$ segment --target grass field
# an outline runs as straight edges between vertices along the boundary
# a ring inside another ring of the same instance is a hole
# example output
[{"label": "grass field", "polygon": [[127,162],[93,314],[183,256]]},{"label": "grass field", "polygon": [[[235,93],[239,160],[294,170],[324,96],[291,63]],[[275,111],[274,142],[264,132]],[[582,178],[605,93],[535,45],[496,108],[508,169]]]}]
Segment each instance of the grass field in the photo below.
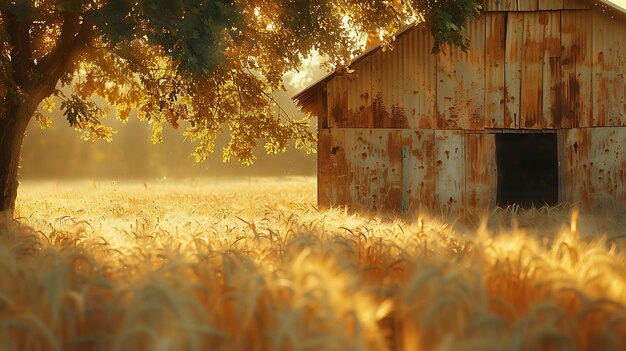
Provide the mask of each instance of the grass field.
[{"label": "grass field", "polygon": [[567,206],[529,211],[493,211],[485,221],[480,213],[463,219],[425,216],[412,212],[398,219],[388,214],[357,215],[342,209],[318,210],[315,205],[315,180],[311,178],[236,180],[232,181],[142,182],[22,182],[15,221],[5,220],[0,223],[0,350],[575,350],[626,350],[626,262],[625,249],[626,219],[622,211],[578,215]]}]

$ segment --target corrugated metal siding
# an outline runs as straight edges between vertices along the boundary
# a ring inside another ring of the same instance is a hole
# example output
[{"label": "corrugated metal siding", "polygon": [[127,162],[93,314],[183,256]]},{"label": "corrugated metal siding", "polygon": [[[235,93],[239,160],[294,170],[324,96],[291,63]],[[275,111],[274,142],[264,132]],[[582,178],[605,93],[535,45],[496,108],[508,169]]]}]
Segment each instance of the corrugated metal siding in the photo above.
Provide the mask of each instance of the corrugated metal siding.
[{"label": "corrugated metal siding", "polygon": [[589,9],[591,5],[592,1],[588,0],[485,0],[483,7],[484,11],[524,11],[547,10],[574,9]]},{"label": "corrugated metal siding", "polygon": [[626,21],[625,16],[609,16],[599,11],[593,11],[593,51],[592,55],[593,63],[593,125],[618,126],[626,126]]},{"label": "corrugated metal siding", "polygon": [[495,206],[496,202],[497,178],[496,149],[495,138],[495,134],[477,133],[466,133],[465,136],[466,184],[465,188],[466,198],[466,206],[473,208],[487,208]]},{"label": "corrugated metal siding", "polygon": [[[523,13],[524,21],[522,59],[520,111],[521,120],[520,127],[527,129],[555,128],[559,120],[560,110],[561,60],[560,12],[552,11],[540,11]],[[512,84],[516,84],[513,80]]]},{"label": "corrugated metal siding", "polygon": [[412,129],[427,129],[436,128],[436,87],[437,61],[435,55],[431,54],[433,43],[432,35],[426,30],[421,28],[417,28],[408,32],[401,40],[406,42],[407,46],[404,52],[403,62],[405,69],[404,81],[405,87],[405,96],[404,101],[406,114],[408,119],[408,126]]},{"label": "corrugated metal siding", "polygon": [[561,131],[564,143],[561,162],[564,167],[563,177],[563,196],[561,200],[581,204],[586,207],[597,206],[603,206],[626,201],[626,129],[622,128],[601,127],[597,128],[578,128]]},{"label": "corrugated metal siding", "polygon": [[[335,76],[326,83],[326,100],[317,99],[328,115],[327,130],[322,123],[319,135],[319,205],[360,205],[374,209],[397,209],[408,210],[443,207],[457,210],[466,207],[489,207],[495,203],[497,183],[495,136],[484,132],[484,128],[558,129],[560,172],[560,200],[576,201],[586,205],[626,200],[626,155],[621,145],[626,145],[626,129],[582,127],[626,126],[626,16],[613,17],[600,11],[564,11],[488,12],[470,26],[471,50],[466,53],[446,47],[443,54],[431,55],[432,37],[421,28],[413,28],[399,37],[392,51],[376,51],[352,64],[353,74]],[[537,8],[544,9],[587,6],[568,0],[538,1]],[[489,6],[518,7],[518,2],[492,0]]]},{"label": "corrugated metal siding", "polygon": [[543,60],[542,105],[543,110],[542,115],[543,120],[542,127],[550,129],[559,128],[560,124],[561,108],[561,71],[561,11],[546,11],[547,22],[544,28],[544,36],[543,40],[544,44]]},{"label": "corrugated metal siding", "polygon": [[[346,78],[344,76],[336,76],[327,83],[328,108],[327,113],[329,127],[341,127],[343,122],[348,117],[343,115],[347,109],[347,105],[345,109],[343,105],[344,101],[343,95],[344,91],[343,85]],[[346,104],[347,104],[347,100],[345,100]]]},{"label": "corrugated metal siding", "polygon": [[[488,170],[494,163],[481,161],[493,156],[493,135],[485,136],[472,135],[470,143],[472,152],[481,152],[478,156],[469,158],[479,160],[466,171],[465,160],[467,156],[465,151],[466,139],[463,131],[448,131],[391,129],[341,128],[321,130],[319,137],[319,202],[320,206],[343,205],[361,206],[371,209],[412,209],[440,207],[452,210],[457,210],[490,199],[488,183],[478,184],[483,181],[489,182],[492,178]],[[465,203],[466,173],[470,173],[473,198],[471,204]]]},{"label": "corrugated metal siding", "polygon": [[[563,0],[563,8],[572,10],[579,9],[590,9],[591,7],[594,3],[594,1],[588,0]],[[520,1],[524,1],[522,0],[517,0]]]},{"label": "corrugated metal siding", "polygon": [[505,128],[505,123],[504,119],[505,113],[505,65],[506,31],[507,16],[505,12],[485,13],[486,25],[485,85],[485,128]]},{"label": "corrugated metal siding", "polygon": [[562,11],[561,18],[562,62],[562,115],[561,128],[580,127],[592,126],[592,103],[591,44],[592,35],[591,26],[591,13],[584,11]]},{"label": "corrugated metal siding", "polygon": [[452,209],[456,209],[464,207],[465,180],[465,163],[464,140],[462,131],[453,131],[435,130],[435,154],[437,174],[436,179],[436,204]]},{"label": "corrugated metal siding", "polygon": [[329,127],[328,112],[328,100],[327,85],[323,84],[320,88],[315,90],[315,95],[317,95],[313,102],[314,106],[309,106],[309,110],[315,111],[318,118],[318,129],[327,128]]},{"label": "corrugated metal siding", "polygon": [[344,128],[353,127],[373,127],[371,94],[372,76],[371,59],[368,57],[352,65],[355,73],[349,74],[337,75],[330,80],[327,84],[327,107],[328,123],[329,127],[340,127]]},{"label": "corrugated metal siding", "polygon": [[403,71],[400,59],[402,48],[399,48],[396,43],[394,50],[384,52],[380,50],[371,55],[372,61],[372,85],[371,89],[373,98],[373,122],[375,128],[406,128],[408,125],[407,116],[401,103],[403,99],[402,85],[403,79]]},{"label": "corrugated metal siding", "polygon": [[372,101],[371,97],[372,75],[372,68],[371,57],[367,57],[353,65],[354,73],[355,78],[350,81],[351,88],[350,95],[351,100],[347,106],[351,114],[359,115],[358,121],[353,121],[349,126],[352,127],[365,127],[370,128],[374,127],[373,120]]},{"label": "corrugated metal siding", "polygon": [[564,4],[564,0],[539,0],[538,3],[538,9],[541,10],[556,10],[563,9]]},{"label": "corrugated metal siding", "polygon": [[323,207],[333,205],[343,206],[352,204],[352,200],[348,191],[348,186],[351,182],[348,165],[346,157],[346,146],[341,139],[332,138],[330,129],[319,130],[318,139],[318,150],[319,156],[318,169],[318,204]]},{"label": "corrugated metal siding", "polygon": [[528,12],[523,14],[523,34],[522,57],[520,112],[521,121],[520,126],[526,129],[542,129],[542,118],[543,88],[542,83],[544,44],[544,28],[547,21],[547,12]]},{"label": "corrugated metal siding", "polygon": [[518,10],[521,11],[537,11],[539,7],[538,2],[538,0],[518,0]]},{"label": "corrugated metal siding", "polygon": [[[430,34],[421,27],[411,29],[402,34],[394,44],[394,48],[385,52],[378,50],[354,63],[351,67],[353,74],[335,76],[327,82],[329,127],[367,128],[452,129],[478,130],[494,128],[552,129],[612,125],[622,125],[624,117],[624,84],[626,29],[624,15],[614,19],[597,9],[592,11],[571,10],[549,11],[489,12],[470,24],[467,32],[472,46],[466,54],[457,48],[444,47],[444,52],[435,56],[430,53],[433,44]],[[555,2],[546,2],[542,6],[549,7]]]},{"label": "corrugated metal siding", "polygon": [[[403,168],[403,187],[408,192],[402,195],[408,197],[408,204],[407,209],[414,210],[433,208],[436,202],[435,193],[436,177],[435,158],[435,134],[434,130],[419,130],[415,131],[403,130]],[[408,154],[408,158],[404,155]]]},{"label": "corrugated metal siding", "polygon": [[326,189],[320,192],[319,204],[323,206],[334,205],[361,205],[371,209],[391,209],[398,208],[401,200],[402,180],[402,130],[351,128],[349,129],[334,129],[321,131],[319,141],[321,178],[319,179],[320,189]]},{"label": "corrugated metal siding", "polygon": [[472,49],[465,52],[456,47],[445,46],[443,51],[437,55],[437,95],[438,129],[484,129],[485,75],[485,17],[482,16],[469,24],[466,34],[471,41]]},{"label": "corrugated metal siding", "polygon": [[518,11],[518,0],[485,0],[483,5],[484,11]]},{"label": "corrugated metal siding", "polygon": [[504,128],[518,128],[520,119],[520,105],[522,73],[522,58],[524,23],[524,13],[508,13],[506,29],[505,66],[505,105]]}]

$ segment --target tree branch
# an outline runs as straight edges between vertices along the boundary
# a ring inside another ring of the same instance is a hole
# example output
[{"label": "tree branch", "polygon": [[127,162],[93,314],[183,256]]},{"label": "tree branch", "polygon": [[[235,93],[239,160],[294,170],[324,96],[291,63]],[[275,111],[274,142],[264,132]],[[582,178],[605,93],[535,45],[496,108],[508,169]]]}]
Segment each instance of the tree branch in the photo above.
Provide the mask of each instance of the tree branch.
[{"label": "tree branch", "polygon": [[21,87],[27,87],[30,83],[35,66],[32,57],[30,42],[29,32],[31,24],[31,19],[18,19],[6,5],[0,8],[5,25],[5,30],[8,35],[11,47],[10,54],[14,81]]},{"label": "tree branch", "polygon": [[82,53],[88,49],[88,44],[93,34],[93,26],[91,22],[85,19],[81,19],[80,13],[64,12],[63,17],[64,19],[60,36],[55,47],[50,53],[43,57],[38,65],[40,76],[44,78],[44,84],[53,85],[68,71]]}]

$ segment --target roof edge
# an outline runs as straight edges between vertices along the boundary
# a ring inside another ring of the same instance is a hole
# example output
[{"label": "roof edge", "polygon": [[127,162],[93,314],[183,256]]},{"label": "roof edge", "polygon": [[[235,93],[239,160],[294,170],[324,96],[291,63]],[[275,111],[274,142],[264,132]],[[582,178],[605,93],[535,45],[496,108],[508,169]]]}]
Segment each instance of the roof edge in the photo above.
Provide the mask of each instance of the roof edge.
[{"label": "roof edge", "polygon": [[[321,84],[325,83],[334,77],[338,74],[338,70],[333,70],[335,71],[330,72],[291,98],[295,102],[297,106],[304,107],[299,103],[303,100],[315,90],[319,88]],[[348,67],[362,60],[371,55],[381,48],[382,48],[382,43],[378,43],[363,52],[351,60]],[[405,26],[399,30],[393,35],[396,37],[401,36],[411,29],[416,27],[423,26],[423,23],[413,23]]]},{"label": "roof edge", "polygon": [[626,8],[616,3],[614,3],[608,0],[598,0],[599,2],[616,10],[626,15]]},{"label": "roof edge", "polygon": [[[313,92],[320,88],[321,84],[325,83],[337,75],[338,71],[336,70],[329,73],[300,92],[291,98],[299,108],[305,108],[306,102],[310,97]],[[348,67],[353,64],[356,63],[377,51],[382,47],[382,42],[369,48],[350,61]],[[596,0],[600,3],[608,7],[617,11],[626,16],[626,8],[619,5],[608,0]],[[409,30],[415,27],[423,26],[424,22],[421,23],[411,24],[404,27],[397,31],[395,35],[397,37],[402,35]],[[595,2],[590,9],[598,5]]]}]

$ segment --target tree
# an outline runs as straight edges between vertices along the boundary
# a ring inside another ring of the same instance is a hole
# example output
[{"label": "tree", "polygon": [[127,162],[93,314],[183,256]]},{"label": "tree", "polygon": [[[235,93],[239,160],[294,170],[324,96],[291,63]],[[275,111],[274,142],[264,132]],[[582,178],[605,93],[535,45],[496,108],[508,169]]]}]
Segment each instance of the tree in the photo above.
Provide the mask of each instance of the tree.
[{"label": "tree", "polygon": [[138,118],[154,125],[153,141],[158,142],[163,125],[168,124],[176,129],[183,121],[186,126],[185,135],[198,144],[194,154],[198,162],[213,152],[216,134],[224,130],[229,133],[230,141],[222,152],[225,160],[235,157],[242,163],[254,161],[253,149],[260,140],[264,140],[266,152],[274,153],[285,150],[289,140],[294,140],[296,147],[312,152],[316,138],[310,133],[308,120],[294,120],[275,110],[272,92],[280,88],[283,74],[300,66],[303,59],[313,50],[328,57],[328,68],[345,65],[362,47],[357,44],[364,39],[370,44],[381,39],[388,41],[397,29],[411,22],[426,21],[435,39],[434,52],[445,42],[466,48],[469,43],[462,33],[467,19],[476,15],[480,9],[479,0],[179,0],[1,0],[0,5],[0,189],[0,211],[13,209],[17,192],[17,177],[20,149],[27,125],[34,117],[43,127],[51,122],[45,110],[60,108],[71,127],[81,132],[84,139],[110,139],[115,132],[101,123],[107,109],[93,98],[98,98],[117,111],[117,118],[127,119],[131,110],[136,109]]}]

